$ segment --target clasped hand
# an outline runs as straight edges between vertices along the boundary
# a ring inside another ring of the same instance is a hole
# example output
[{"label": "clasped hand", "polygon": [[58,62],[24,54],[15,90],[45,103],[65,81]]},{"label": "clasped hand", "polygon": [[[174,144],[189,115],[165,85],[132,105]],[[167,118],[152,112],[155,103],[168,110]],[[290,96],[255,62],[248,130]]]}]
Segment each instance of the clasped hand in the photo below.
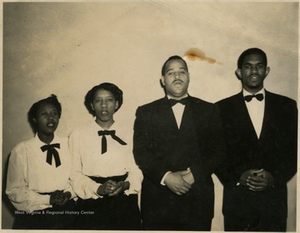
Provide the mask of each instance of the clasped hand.
[{"label": "clasped hand", "polygon": [[194,179],[193,175],[190,170],[183,170],[185,171],[172,172],[168,174],[165,178],[164,182],[169,189],[174,193],[178,195],[182,195],[188,192],[191,188],[193,183],[194,183]]},{"label": "clasped hand", "polygon": [[50,197],[50,204],[53,205],[59,205],[61,206],[65,204],[71,197],[71,193],[67,191],[68,192],[64,192],[60,190],[57,190],[51,194]]},{"label": "clasped hand", "polygon": [[258,170],[256,169],[251,169],[247,171],[246,171],[242,174],[239,182],[243,185],[247,186],[251,191],[263,191],[267,189],[268,187],[272,187],[274,184],[274,179],[272,175],[268,172],[263,169]]},{"label": "clasped hand", "polygon": [[119,193],[123,193],[125,190],[129,189],[130,183],[127,181],[123,181],[117,182],[110,180],[109,180],[104,183],[105,184],[100,185],[97,191],[98,194],[102,196],[108,195],[109,196],[115,196],[119,194]]}]

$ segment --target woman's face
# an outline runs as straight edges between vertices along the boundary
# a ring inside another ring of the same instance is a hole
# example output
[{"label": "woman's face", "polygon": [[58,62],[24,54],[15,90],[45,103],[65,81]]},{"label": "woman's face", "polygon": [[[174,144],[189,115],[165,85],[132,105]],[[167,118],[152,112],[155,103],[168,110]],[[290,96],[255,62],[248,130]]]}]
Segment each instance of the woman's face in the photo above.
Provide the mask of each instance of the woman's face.
[{"label": "woman's face", "polygon": [[59,114],[56,108],[53,104],[47,103],[43,104],[42,104],[37,111],[36,114],[35,118],[33,118],[33,122],[35,123],[37,130],[38,133],[46,135],[51,135],[54,133],[58,126],[59,122]]},{"label": "woman's face", "polygon": [[102,89],[101,89],[97,91],[96,90],[93,101],[91,104],[92,109],[94,110],[96,115],[96,119],[98,123],[113,123],[113,116],[115,112],[118,107],[118,101],[115,100],[115,96],[110,92],[106,90]]}]

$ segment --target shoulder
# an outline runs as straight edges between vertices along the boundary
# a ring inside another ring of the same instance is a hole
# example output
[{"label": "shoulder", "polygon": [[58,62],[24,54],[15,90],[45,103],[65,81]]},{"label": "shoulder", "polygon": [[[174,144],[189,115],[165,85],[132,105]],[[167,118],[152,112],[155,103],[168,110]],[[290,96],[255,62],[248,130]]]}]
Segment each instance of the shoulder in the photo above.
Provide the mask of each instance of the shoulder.
[{"label": "shoulder", "polygon": [[143,105],[138,107],[137,111],[141,112],[145,112],[150,111],[157,108],[165,101],[166,101],[165,97],[160,99],[159,99]]},{"label": "shoulder", "polygon": [[216,102],[217,105],[220,106],[227,105],[233,103],[237,101],[241,98],[242,94],[240,93],[242,92],[238,93],[234,95],[227,97]]},{"label": "shoulder", "polygon": [[276,103],[276,104],[280,104],[292,106],[296,106],[296,101],[290,98],[289,97],[274,93],[267,91],[266,92],[266,101],[270,101]]},{"label": "shoulder", "polygon": [[71,136],[80,135],[86,133],[84,132],[89,132],[91,130],[95,129],[95,127],[93,127],[93,122],[90,122],[85,124],[75,127],[77,128],[74,128],[70,135]]}]

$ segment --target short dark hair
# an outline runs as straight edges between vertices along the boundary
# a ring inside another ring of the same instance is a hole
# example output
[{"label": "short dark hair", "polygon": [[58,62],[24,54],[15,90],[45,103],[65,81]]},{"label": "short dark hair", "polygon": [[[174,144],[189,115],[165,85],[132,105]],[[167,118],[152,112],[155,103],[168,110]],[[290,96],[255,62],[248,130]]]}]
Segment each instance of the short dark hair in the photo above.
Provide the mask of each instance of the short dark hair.
[{"label": "short dark hair", "polygon": [[61,105],[58,100],[56,95],[52,94],[50,96],[44,99],[40,100],[32,105],[28,113],[28,120],[31,126],[35,133],[36,131],[37,133],[37,129],[35,124],[33,120],[35,117],[36,119],[36,115],[41,106],[47,104],[52,104],[56,109],[58,113],[59,119],[61,116],[62,110]]},{"label": "short dark hair", "polygon": [[174,56],[169,57],[165,62],[162,67],[161,73],[163,77],[165,75],[166,69],[165,71],[167,63],[172,60],[179,60],[183,61],[186,67],[187,73],[188,71],[188,67],[186,61],[181,57],[177,55],[172,55]]},{"label": "short dark hair", "polygon": [[102,89],[111,92],[114,96],[116,101],[118,101],[118,108],[114,111],[116,112],[121,106],[123,102],[123,94],[122,90],[117,87],[116,85],[111,83],[106,82],[95,86],[87,92],[84,103],[89,113],[93,115],[94,116],[96,115],[94,110],[92,109],[91,105],[95,97],[95,94],[97,91]]},{"label": "short dark hair", "polygon": [[265,61],[265,66],[267,66],[267,58],[266,53],[262,50],[258,48],[250,48],[246,50],[239,56],[237,63],[238,69],[241,69],[244,61],[245,57],[251,54],[258,54],[262,56]]}]

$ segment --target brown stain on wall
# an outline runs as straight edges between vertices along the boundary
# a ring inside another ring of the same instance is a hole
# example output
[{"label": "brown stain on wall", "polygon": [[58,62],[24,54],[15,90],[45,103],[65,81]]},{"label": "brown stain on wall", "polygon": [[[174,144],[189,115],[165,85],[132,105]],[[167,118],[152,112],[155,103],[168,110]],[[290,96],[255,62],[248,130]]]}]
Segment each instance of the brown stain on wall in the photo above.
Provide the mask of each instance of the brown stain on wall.
[{"label": "brown stain on wall", "polygon": [[214,63],[223,64],[221,63],[216,61],[216,59],[212,58],[206,56],[204,52],[199,49],[195,48],[192,48],[188,50],[184,55],[184,57],[188,58],[190,60],[195,60],[199,59],[200,60],[205,61],[211,64],[216,64]]}]

